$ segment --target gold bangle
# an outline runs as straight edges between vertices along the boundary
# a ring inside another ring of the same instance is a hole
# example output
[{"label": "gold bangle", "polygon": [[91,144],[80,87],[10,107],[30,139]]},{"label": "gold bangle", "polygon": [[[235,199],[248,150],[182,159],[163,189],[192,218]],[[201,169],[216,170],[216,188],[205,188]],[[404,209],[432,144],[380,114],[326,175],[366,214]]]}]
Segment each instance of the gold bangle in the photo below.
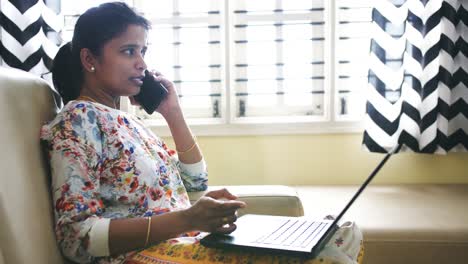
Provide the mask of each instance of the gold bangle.
[{"label": "gold bangle", "polygon": [[147,232],[146,239],[144,247],[146,248],[149,242],[150,233],[151,227],[151,217],[147,217],[148,221]]},{"label": "gold bangle", "polygon": [[188,149],[184,151],[177,151],[178,154],[184,154],[189,152],[194,149],[197,144],[196,138],[194,136],[193,138],[194,142],[192,146]]}]

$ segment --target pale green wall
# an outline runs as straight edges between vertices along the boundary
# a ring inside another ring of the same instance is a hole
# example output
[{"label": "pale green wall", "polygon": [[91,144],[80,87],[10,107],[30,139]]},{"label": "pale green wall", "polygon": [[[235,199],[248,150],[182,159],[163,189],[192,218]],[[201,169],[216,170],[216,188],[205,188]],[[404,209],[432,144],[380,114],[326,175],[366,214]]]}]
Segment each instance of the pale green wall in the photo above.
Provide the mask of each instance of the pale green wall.
[{"label": "pale green wall", "polygon": [[[284,184],[288,185],[323,184],[358,184],[363,181],[383,157],[382,154],[369,153],[361,148],[362,134],[318,134],[316,135],[260,136],[197,137],[208,164],[211,185],[260,184]],[[434,155],[407,153],[403,153],[392,157],[375,179],[375,184],[398,183],[468,183],[468,153],[451,153],[447,155]]]}]

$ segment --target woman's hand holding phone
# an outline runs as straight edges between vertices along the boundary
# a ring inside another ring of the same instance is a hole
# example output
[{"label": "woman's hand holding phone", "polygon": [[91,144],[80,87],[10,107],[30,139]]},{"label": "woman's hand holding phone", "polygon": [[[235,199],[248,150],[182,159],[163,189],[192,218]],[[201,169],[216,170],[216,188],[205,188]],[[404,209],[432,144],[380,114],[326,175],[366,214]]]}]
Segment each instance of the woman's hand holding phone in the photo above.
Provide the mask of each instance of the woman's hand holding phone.
[{"label": "woman's hand holding phone", "polygon": [[180,106],[177,92],[173,83],[164,77],[160,72],[154,71],[146,71],[146,76],[144,80],[144,83],[141,88],[140,93],[134,96],[130,97],[131,105],[138,105],[142,106],[145,111],[149,114],[151,114],[155,111],[159,112],[165,117],[169,115],[172,112],[180,110]]},{"label": "woman's hand holding phone", "polygon": [[172,112],[177,111],[181,111],[179,100],[179,98],[174,84],[158,71],[153,71],[150,73],[152,73],[156,81],[160,82],[166,88],[168,92],[166,98],[161,103],[156,110],[158,112],[165,118],[169,116]]}]

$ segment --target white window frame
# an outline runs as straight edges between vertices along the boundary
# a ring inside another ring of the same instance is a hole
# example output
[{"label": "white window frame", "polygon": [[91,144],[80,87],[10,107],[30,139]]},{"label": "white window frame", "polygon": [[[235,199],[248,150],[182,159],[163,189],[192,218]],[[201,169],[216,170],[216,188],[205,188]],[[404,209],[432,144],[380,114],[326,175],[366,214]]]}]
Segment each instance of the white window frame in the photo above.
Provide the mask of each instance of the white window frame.
[{"label": "white window frame", "polygon": [[[325,39],[324,70],[324,116],[280,117],[248,117],[236,118],[235,113],[236,104],[230,101],[235,99],[233,86],[236,84],[231,76],[234,66],[231,62],[233,55],[233,48],[232,37],[234,36],[233,17],[226,14],[232,14],[233,3],[228,0],[222,0],[220,14],[223,21],[220,30],[223,37],[221,51],[224,57],[221,61],[222,66],[222,76],[221,80],[225,87],[222,91],[221,118],[187,119],[189,125],[194,133],[199,136],[273,135],[309,134],[332,133],[358,133],[364,131],[364,124],[363,120],[348,119],[343,117],[336,118],[335,108],[338,98],[335,89],[338,77],[335,71],[339,61],[335,55],[335,47],[338,37],[335,30],[338,22],[336,18],[337,9],[335,0],[324,0]],[[144,119],[145,124],[151,128],[160,136],[171,136],[170,131],[165,122],[162,118]],[[127,99],[121,101],[121,109],[127,111],[132,110]],[[134,4],[140,0],[133,0]]]}]

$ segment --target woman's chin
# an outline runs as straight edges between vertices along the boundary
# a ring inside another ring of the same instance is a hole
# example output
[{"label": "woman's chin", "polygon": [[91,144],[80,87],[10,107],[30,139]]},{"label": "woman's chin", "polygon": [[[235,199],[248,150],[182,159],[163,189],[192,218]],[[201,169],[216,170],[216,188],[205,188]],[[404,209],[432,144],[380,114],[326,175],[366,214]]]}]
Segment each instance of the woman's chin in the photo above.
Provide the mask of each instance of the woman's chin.
[{"label": "woman's chin", "polygon": [[140,86],[133,86],[132,88],[131,86],[131,90],[130,88],[125,96],[132,97],[140,93],[140,88],[141,90]]}]

